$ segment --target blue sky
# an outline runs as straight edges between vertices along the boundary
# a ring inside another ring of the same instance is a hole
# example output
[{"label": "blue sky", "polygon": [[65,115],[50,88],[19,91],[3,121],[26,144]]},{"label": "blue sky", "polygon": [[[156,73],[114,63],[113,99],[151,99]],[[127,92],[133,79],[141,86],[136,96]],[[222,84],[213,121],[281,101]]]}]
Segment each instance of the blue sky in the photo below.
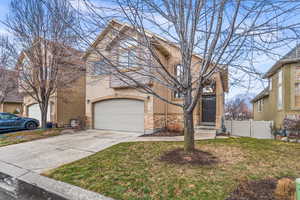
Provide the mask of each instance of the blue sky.
[{"label": "blue sky", "polygon": [[[236,87],[230,89],[230,93],[226,96],[230,98],[236,95],[241,94],[257,94],[263,88],[261,83],[256,82],[251,85],[254,88],[248,89],[244,88]],[[260,72],[265,72],[273,65],[275,61],[267,58],[262,57],[260,60],[260,63],[256,63],[257,65],[257,70],[258,68]],[[9,10],[9,6],[10,0],[1,0],[0,5],[0,20],[4,20]],[[5,28],[4,26],[0,24],[0,34],[4,34],[6,33]],[[283,52],[283,54],[287,53],[288,52]]]},{"label": "blue sky", "polygon": [[[9,10],[9,6],[10,0],[1,0],[0,7],[0,20],[4,20]],[[5,27],[4,29],[3,25],[0,24],[0,33],[6,32],[5,31]]]}]

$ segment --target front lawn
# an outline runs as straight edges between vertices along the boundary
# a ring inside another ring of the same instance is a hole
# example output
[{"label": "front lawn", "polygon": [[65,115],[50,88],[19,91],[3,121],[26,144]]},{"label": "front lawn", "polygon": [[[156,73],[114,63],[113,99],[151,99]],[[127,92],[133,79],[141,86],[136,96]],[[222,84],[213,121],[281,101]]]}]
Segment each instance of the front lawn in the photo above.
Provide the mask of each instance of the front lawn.
[{"label": "front lawn", "polygon": [[246,138],[238,139],[220,139],[196,142],[196,146],[200,153],[199,156],[204,155],[207,162],[194,162],[188,163],[191,158],[189,156],[185,157],[188,164],[184,162],[177,162],[176,157],[172,157],[172,150],[182,148],[183,142],[137,142],[119,144],[76,162],[60,167],[44,175],[59,180],[118,199],[128,199],[132,200],[149,199],[183,199],[206,200],[224,200],[242,183],[246,181],[253,181],[275,179],[286,177],[294,178],[300,176],[300,144],[287,143],[271,140],[261,140]]},{"label": "front lawn", "polygon": [[26,131],[21,131],[13,133],[0,134],[0,147],[9,145],[14,144],[30,141],[45,138],[60,135],[60,134],[63,129],[36,129],[38,130]]}]

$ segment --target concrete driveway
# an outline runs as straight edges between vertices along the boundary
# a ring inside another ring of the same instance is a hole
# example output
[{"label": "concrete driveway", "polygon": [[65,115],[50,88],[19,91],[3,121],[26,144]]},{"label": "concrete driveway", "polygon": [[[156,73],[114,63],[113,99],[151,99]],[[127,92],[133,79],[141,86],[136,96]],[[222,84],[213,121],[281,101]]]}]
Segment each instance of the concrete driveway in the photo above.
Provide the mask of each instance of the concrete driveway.
[{"label": "concrete driveway", "polygon": [[120,142],[135,141],[140,134],[134,133],[113,132],[93,130],[89,130],[72,134],[68,134],[45,139],[38,140],[4,147],[0,147],[0,161],[25,169],[38,173],[44,172],[48,170],[56,168],[61,165],[75,161],[93,154],[97,152]]}]

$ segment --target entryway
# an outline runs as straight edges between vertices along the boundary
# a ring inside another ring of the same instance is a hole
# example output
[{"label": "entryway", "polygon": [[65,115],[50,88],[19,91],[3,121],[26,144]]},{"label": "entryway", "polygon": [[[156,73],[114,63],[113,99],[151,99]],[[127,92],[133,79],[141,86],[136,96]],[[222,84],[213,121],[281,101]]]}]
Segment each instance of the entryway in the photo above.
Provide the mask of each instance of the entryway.
[{"label": "entryway", "polygon": [[216,120],[216,95],[203,95],[202,98],[202,120],[201,124],[214,124]]}]

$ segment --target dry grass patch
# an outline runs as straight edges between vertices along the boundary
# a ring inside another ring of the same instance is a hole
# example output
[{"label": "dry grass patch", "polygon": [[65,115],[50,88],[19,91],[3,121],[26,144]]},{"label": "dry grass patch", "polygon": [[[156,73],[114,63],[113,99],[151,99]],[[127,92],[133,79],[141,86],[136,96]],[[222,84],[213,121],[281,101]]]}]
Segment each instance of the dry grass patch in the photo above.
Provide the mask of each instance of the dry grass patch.
[{"label": "dry grass patch", "polygon": [[21,131],[13,133],[1,134],[0,137],[0,147],[4,146],[26,142],[39,139],[60,135],[63,129],[36,129],[38,130],[26,131]]},{"label": "dry grass patch", "polygon": [[[132,200],[165,199],[179,200],[183,199],[192,200],[223,200],[229,197],[238,187],[242,183],[246,181],[257,181],[269,179],[277,179],[283,177],[300,177],[300,144],[287,143],[270,140],[259,140],[247,138],[239,139],[221,139],[202,141],[196,142],[196,148],[199,150],[198,159],[208,156],[208,158],[215,158],[218,162],[207,165],[200,165],[187,162],[191,159],[179,150],[183,147],[183,142],[140,142],[124,143],[116,145],[76,162],[61,167],[46,174],[50,177],[62,181],[118,199]],[[161,157],[177,149],[176,153],[183,156],[185,164],[161,161]]]}]

